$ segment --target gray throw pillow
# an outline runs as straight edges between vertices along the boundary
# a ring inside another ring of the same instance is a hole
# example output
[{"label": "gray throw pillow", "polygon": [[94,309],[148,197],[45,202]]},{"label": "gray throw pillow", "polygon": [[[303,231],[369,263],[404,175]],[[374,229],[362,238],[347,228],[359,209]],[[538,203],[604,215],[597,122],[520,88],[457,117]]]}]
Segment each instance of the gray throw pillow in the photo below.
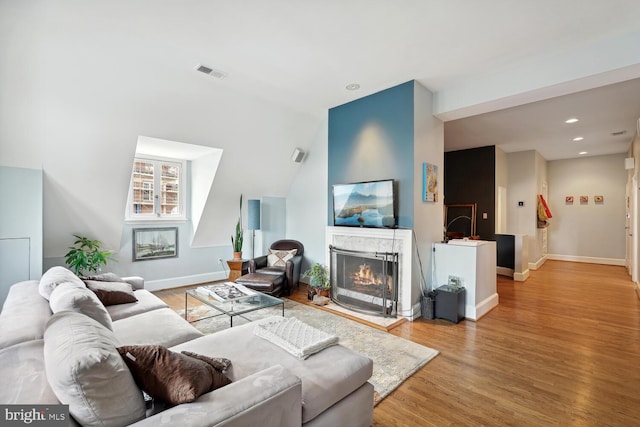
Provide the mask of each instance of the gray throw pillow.
[{"label": "gray throw pillow", "polygon": [[50,299],[50,296],[54,289],[61,283],[71,282],[85,286],[78,276],[66,268],[60,266],[56,266],[51,268],[46,272],[43,275],[40,280],[39,287],[39,292],[41,296],[48,300]]},{"label": "gray throw pillow", "polygon": [[69,283],[62,283],[55,288],[51,294],[49,304],[52,312],[56,313],[64,311],[71,311],[79,313],[89,317],[95,320],[110,330],[113,330],[111,317],[105,307],[94,292],[86,288],[83,283],[67,282]]},{"label": "gray throw pillow", "polygon": [[84,280],[91,280],[107,282],[124,282],[120,277],[113,273],[109,272],[108,273],[104,273],[96,275],[87,276],[82,278]]}]

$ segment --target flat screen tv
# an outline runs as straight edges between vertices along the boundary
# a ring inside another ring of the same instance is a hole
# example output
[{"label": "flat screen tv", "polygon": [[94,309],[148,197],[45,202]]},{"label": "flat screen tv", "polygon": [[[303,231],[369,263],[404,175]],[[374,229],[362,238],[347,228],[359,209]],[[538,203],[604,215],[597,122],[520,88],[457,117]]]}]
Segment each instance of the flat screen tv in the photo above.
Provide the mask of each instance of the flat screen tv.
[{"label": "flat screen tv", "polygon": [[368,227],[396,227],[394,179],[346,184],[339,184],[333,185],[334,225],[339,226]]}]

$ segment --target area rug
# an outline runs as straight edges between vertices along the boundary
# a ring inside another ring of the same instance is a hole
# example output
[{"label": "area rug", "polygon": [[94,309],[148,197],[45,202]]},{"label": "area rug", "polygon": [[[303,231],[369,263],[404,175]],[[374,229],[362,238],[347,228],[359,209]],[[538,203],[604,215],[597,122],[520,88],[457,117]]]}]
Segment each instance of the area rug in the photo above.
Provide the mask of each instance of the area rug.
[{"label": "area rug", "polygon": [[[289,300],[285,300],[285,317],[294,317],[325,332],[338,336],[340,344],[372,359],[373,363],[373,375],[369,381],[375,388],[374,404],[378,403],[414,373],[437,355],[438,351],[376,329],[337,315]],[[231,327],[229,316],[223,315],[194,322],[193,325],[202,332],[207,334]],[[282,314],[281,306],[277,306],[250,313],[245,316],[252,321],[271,316]],[[203,305],[199,305],[189,308],[189,318],[193,319],[215,314],[214,310]],[[249,322],[236,315],[233,322],[235,326]],[[184,310],[179,310],[177,314],[184,315]]]}]

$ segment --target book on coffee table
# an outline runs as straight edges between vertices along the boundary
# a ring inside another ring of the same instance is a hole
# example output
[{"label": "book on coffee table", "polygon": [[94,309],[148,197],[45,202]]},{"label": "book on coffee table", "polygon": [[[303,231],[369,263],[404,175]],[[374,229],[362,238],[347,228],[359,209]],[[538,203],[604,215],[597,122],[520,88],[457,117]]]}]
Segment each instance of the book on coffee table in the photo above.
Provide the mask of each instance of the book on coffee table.
[{"label": "book on coffee table", "polygon": [[240,284],[229,282],[215,284],[202,286],[195,288],[197,292],[204,295],[209,296],[221,302],[226,302],[236,300],[247,297],[255,296],[256,292]]}]

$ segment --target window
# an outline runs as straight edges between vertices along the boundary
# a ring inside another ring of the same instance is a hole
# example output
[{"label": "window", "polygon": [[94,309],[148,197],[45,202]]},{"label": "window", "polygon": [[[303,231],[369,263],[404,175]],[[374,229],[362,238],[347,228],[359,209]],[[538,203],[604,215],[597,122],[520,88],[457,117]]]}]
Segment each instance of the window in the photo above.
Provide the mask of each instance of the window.
[{"label": "window", "polygon": [[184,175],[185,166],[184,162],[167,159],[153,159],[135,158],[132,173],[130,197],[127,210],[127,219],[132,220],[148,219],[159,220],[180,220],[185,219],[184,199],[185,194]]}]

